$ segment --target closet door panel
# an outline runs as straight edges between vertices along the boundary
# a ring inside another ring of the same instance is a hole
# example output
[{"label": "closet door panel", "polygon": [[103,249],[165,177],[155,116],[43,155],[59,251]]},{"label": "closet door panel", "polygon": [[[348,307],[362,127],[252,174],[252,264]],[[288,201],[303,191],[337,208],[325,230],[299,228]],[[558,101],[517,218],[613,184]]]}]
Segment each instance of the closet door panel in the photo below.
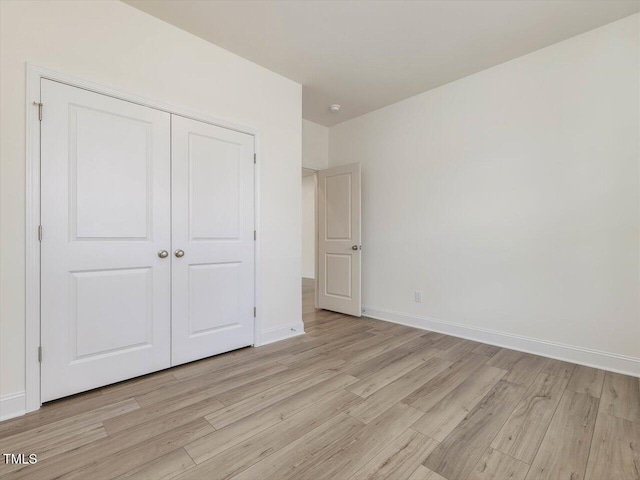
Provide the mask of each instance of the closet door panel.
[{"label": "closet door panel", "polygon": [[151,372],[170,366],[170,259],[157,256],[161,249],[170,249],[170,114],[49,80],[42,80],[41,92],[46,111],[41,126],[42,164],[42,222],[43,228],[41,278],[42,401],[47,401]]},{"label": "closet door panel", "polygon": [[253,161],[254,145],[252,136],[174,115],[172,119],[172,225],[173,261],[172,292],[172,364],[175,365],[250,345],[254,342],[254,165]]}]

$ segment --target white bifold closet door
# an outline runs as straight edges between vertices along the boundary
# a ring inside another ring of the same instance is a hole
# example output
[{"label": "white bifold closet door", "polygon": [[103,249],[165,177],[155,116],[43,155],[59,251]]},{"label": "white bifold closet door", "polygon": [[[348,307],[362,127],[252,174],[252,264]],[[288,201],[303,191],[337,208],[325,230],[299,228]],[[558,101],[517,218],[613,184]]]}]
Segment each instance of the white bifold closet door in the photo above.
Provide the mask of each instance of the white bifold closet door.
[{"label": "white bifold closet door", "polygon": [[172,225],[173,236],[172,315],[172,364],[175,365],[254,344],[254,136],[173,115],[172,120]]},{"label": "white bifold closet door", "polygon": [[47,401],[165,368],[170,366],[171,257],[160,258],[158,252],[171,247],[170,203],[170,117],[167,113],[48,80],[41,80],[41,98],[46,110],[41,126],[41,213],[43,229],[41,252],[41,341],[43,352],[41,371],[41,401]]},{"label": "white bifold closet door", "polygon": [[41,222],[44,230],[41,246],[41,400],[45,402],[254,343],[254,137],[49,80],[41,80],[41,91],[44,113],[41,125]]}]

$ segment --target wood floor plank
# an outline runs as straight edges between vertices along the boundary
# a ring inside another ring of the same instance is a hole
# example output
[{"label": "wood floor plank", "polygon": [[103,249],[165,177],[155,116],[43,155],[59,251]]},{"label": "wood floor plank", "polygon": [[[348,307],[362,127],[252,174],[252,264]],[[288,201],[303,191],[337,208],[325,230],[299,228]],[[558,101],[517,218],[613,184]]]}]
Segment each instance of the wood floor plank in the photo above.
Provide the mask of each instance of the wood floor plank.
[{"label": "wood floor plank", "polygon": [[367,425],[346,443],[338,442],[333,447],[323,458],[319,458],[317,463],[306,474],[307,478],[312,478],[316,480],[333,480],[337,478],[348,478],[363,466],[388,444],[400,435],[423,414],[420,411],[404,404],[398,404],[391,409]]},{"label": "wood floor plank", "polygon": [[214,382],[210,379],[216,375],[212,374],[202,379],[200,376],[166,386],[157,389],[142,395],[136,396],[136,400],[142,408],[151,405],[161,402],[164,402],[176,397],[191,393],[195,393],[206,387],[211,395],[215,395],[260,378],[266,378],[271,375],[275,375],[289,370],[286,367],[277,363],[268,363],[266,364],[261,364],[250,371],[239,375],[223,376]]},{"label": "wood floor plank", "polygon": [[462,356],[468,353],[472,353],[482,344],[465,339],[458,339],[459,341],[455,343],[448,349],[441,351],[436,355],[446,360],[455,361]]},{"label": "wood floor plank", "polygon": [[566,390],[565,391],[527,475],[526,480],[582,480],[586,469],[590,446],[598,410],[598,399]]},{"label": "wood floor plank", "polygon": [[492,443],[492,447],[528,464],[532,462],[563,394],[568,380],[564,377],[558,377],[541,373],[537,377]]},{"label": "wood floor plank", "polygon": [[134,448],[123,450],[118,454],[116,462],[111,458],[104,458],[99,461],[94,461],[81,468],[69,473],[60,478],[67,480],[108,479],[116,477],[162,457],[189,442],[213,432],[213,428],[203,418],[168,431],[147,442],[141,443]]},{"label": "wood floor plank", "polygon": [[175,376],[180,380],[185,380],[192,377],[226,371],[232,368],[241,368],[246,365],[253,366],[257,364],[262,366],[283,359],[289,355],[288,352],[276,351],[270,351],[266,345],[265,349],[245,348],[240,349],[217,356],[204,359],[181,366],[175,367]]},{"label": "wood floor plank", "polygon": [[355,473],[349,480],[403,480],[410,476],[432,450],[437,446],[438,442],[411,429],[407,429]]},{"label": "wood floor plank", "polygon": [[231,478],[284,447],[296,439],[301,437],[315,429],[343,411],[350,404],[353,393],[346,397],[336,397],[322,404],[312,406],[281,422],[256,434],[232,449],[228,449],[198,465],[176,478],[188,480],[218,480]]},{"label": "wood floor plank", "polygon": [[349,409],[348,413],[363,422],[368,423],[392,407],[397,403],[450,366],[453,363],[437,357],[432,357],[419,366],[373,394],[364,401],[357,405]]},{"label": "wood floor plank", "polygon": [[[317,337],[321,335],[327,335],[327,337],[335,336],[340,328],[346,328],[349,334],[357,330],[352,322],[349,321],[349,317],[343,315],[335,312],[325,312],[324,315],[317,314],[315,318],[317,321],[308,328],[305,328],[305,332],[311,337]],[[370,330],[369,326],[363,324],[360,329],[362,332]]]},{"label": "wood floor plank", "polygon": [[139,409],[138,403],[133,399],[129,399],[120,402],[95,409],[91,411],[74,415],[19,433],[6,437],[0,438],[0,451],[4,452],[19,451],[35,448],[49,441],[55,442],[66,436],[74,436],[78,430],[88,426],[92,427],[108,419],[117,417]]},{"label": "wood floor plank", "polygon": [[309,329],[305,329],[305,333],[309,330],[316,329],[317,331],[322,330],[330,329],[337,325],[344,324],[345,319],[348,319],[339,313],[325,310],[316,310],[313,316],[314,322],[310,322],[311,324]]},{"label": "wood floor plank", "polygon": [[[40,462],[58,455],[63,455],[67,452],[71,451],[98,440],[108,437],[107,432],[101,423],[96,423],[69,431],[65,434],[56,435],[47,439],[41,439],[37,437],[30,439],[21,445],[12,443],[10,452],[29,452],[36,453]],[[6,464],[3,460],[0,464],[0,478],[5,478],[9,473],[23,468],[22,464]],[[6,450],[2,453],[9,453]]]},{"label": "wood floor plank", "polygon": [[355,380],[347,375],[339,375],[322,383],[293,395],[277,403],[264,408],[207,436],[185,446],[186,450],[196,462],[200,463],[238,444],[263,430],[289,418],[304,409],[318,403],[322,403],[331,399],[344,399],[344,404],[352,405],[362,400],[354,394],[352,394],[341,390]]},{"label": "wood floor plank", "polygon": [[577,365],[567,387],[567,389],[574,392],[588,395],[596,398],[600,398],[604,381],[605,371],[581,365]]},{"label": "wood floor plank", "polygon": [[357,339],[361,339],[365,337],[371,337],[374,335],[370,333],[364,333],[360,330],[354,329],[353,333],[349,334],[345,332],[339,336],[336,332],[336,338],[330,342],[326,342],[322,345],[291,356],[280,362],[288,366],[294,366],[295,364],[310,360],[316,357],[320,354],[324,354],[333,350],[349,344]]},{"label": "wood floor plank", "polygon": [[423,355],[419,352],[408,352],[407,355],[395,361],[391,362],[377,371],[363,378],[349,387],[348,389],[354,393],[364,398],[368,397],[382,388],[424,363],[432,354]]},{"label": "wood floor plank", "polygon": [[337,375],[334,371],[315,373],[297,378],[287,383],[273,387],[247,399],[219,410],[207,416],[206,419],[217,429],[221,429],[254,413],[261,410],[266,407],[277,403],[299,392],[306,390],[327,380]]},{"label": "wood floor plank", "polygon": [[103,396],[110,398],[110,401],[121,401],[144,393],[155,389],[166,384],[175,383],[177,379],[173,370],[170,370],[142,376],[127,380],[98,389]]},{"label": "wood floor plank", "polygon": [[445,351],[450,349],[460,343],[464,342],[465,340],[460,338],[447,335],[443,335],[443,336],[431,342],[431,347],[436,349]]},{"label": "wood floor plank", "polygon": [[473,351],[473,353],[475,353],[486,356],[492,357],[498,353],[501,349],[502,348],[497,346],[486,344],[479,344]]},{"label": "wood floor plank", "polygon": [[224,408],[225,404],[214,398],[208,388],[204,390],[196,393],[190,393],[177,397],[172,398],[165,402],[154,403],[146,407],[140,408],[127,413],[104,420],[103,423],[105,429],[111,435],[154,420],[160,420],[167,415],[204,401],[210,401],[211,411]]},{"label": "wood floor plank", "polygon": [[362,318],[366,320],[368,324],[371,324],[371,328],[379,332],[391,333],[395,328],[396,330],[397,324],[390,322],[383,321],[369,317],[368,318],[365,314]]},{"label": "wood floor plank", "polygon": [[[286,357],[292,357],[297,354],[321,347],[325,346],[333,340],[325,335],[322,335],[315,337],[306,333],[304,337],[308,337],[306,342],[301,342],[287,349],[286,352],[289,355]],[[277,360],[286,363],[287,358],[281,358]],[[371,338],[370,336],[365,338]]]},{"label": "wood floor plank", "polygon": [[464,419],[429,456],[424,463],[426,467],[450,480],[464,480],[469,475],[488,447],[495,436],[511,413],[513,409],[524,393],[526,387],[501,380],[485,397]]},{"label": "wood floor plank", "polygon": [[239,386],[216,395],[219,400],[226,405],[232,405],[274,387],[308,375],[316,372],[329,371],[337,371],[338,368],[345,363],[342,359],[320,356],[313,362],[308,362],[304,366],[297,368],[291,368],[277,373],[266,378],[257,378],[250,382],[245,383]]},{"label": "wood floor plank", "polygon": [[371,363],[380,362],[384,363],[384,360],[375,360],[377,357],[382,356],[393,350],[416,339],[416,333],[407,333],[395,336],[391,335],[385,343],[378,344],[363,351],[357,352],[350,352],[347,347],[341,349],[341,353],[337,353],[341,358],[351,364],[358,365],[367,362]]},{"label": "wood floor plank", "polygon": [[506,373],[507,371],[484,365],[425,413],[423,417],[413,425],[414,429],[441,442],[446,438],[465,417],[495,386]]},{"label": "wood floor plank", "polygon": [[339,354],[354,354],[367,351],[372,348],[378,346],[383,345],[389,341],[393,336],[388,334],[382,333],[377,333],[371,337],[355,342],[351,344],[338,349]]},{"label": "wood floor plank", "polygon": [[241,360],[224,368],[219,368],[217,364],[209,359],[207,359],[191,364],[191,370],[180,370],[175,374],[184,389],[201,387],[204,385],[210,385],[212,379],[214,378],[219,381],[229,378],[247,375],[257,369],[263,369],[275,366],[280,366],[277,362],[287,357],[288,353],[277,352],[276,356],[265,355],[259,362],[247,355]]},{"label": "wood floor plank", "polygon": [[513,458],[494,449],[489,448],[482,457],[466,480],[524,480],[529,470],[529,465]]},{"label": "wood floor plank", "polygon": [[[339,333],[344,331],[344,335],[351,335],[357,332],[362,333],[371,330],[368,328],[355,328],[353,324],[346,318],[338,314],[333,315],[325,318],[321,321],[310,327],[305,329],[305,333],[312,339],[318,339],[323,338],[329,341],[338,341],[340,337]],[[375,334],[376,332],[372,330],[371,334]]]},{"label": "wood floor plank", "polygon": [[605,413],[620,418],[634,422],[640,422],[640,383],[637,378],[611,372],[607,372],[605,376],[602,394],[600,401],[600,410]]},{"label": "wood floor plank", "polygon": [[151,442],[158,438],[162,439],[165,434],[170,436],[170,432],[178,430],[183,426],[194,422],[198,422],[214,408],[218,408],[218,401],[211,398],[164,416],[160,421],[151,421],[117,433],[106,438],[98,440],[58,456],[52,457],[36,464],[24,468],[14,473],[11,478],[35,480],[57,478],[69,473],[83,469],[87,464],[100,462],[104,459],[115,461],[122,451],[135,448],[141,444]]},{"label": "wood floor plank", "polygon": [[407,480],[448,480],[443,477],[432,471],[422,465],[421,464]]},{"label": "wood floor plank", "polygon": [[327,422],[296,440],[280,450],[233,477],[234,480],[283,480],[305,478],[305,473],[315,461],[315,459],[324,455],[335,443],[354,436],[359,431],[364,428],[364,424],[344,413],[340,413]]},{"label": "wood floor plank", "polygon": [[26,414],[26,415],[6,420],[0,422],[0,439],[8,437],[70,416],[89,411],[104,405],[102,402],[102,392],[98,389],[83,393],[45,404],[43,408]]},{"label": "wood floor plank", "polygon": [[602,413],[598,414],[587,467],[586,480],[640,480],[640,424]]},{"label": "wood floor plank", "polygon": [[522,385],[529,386],[540,372],[547,362],[546,358],[518,351],[503,349],[490,359],[486,364],[509,371],[504,378],[505,381]]},{"label": "wood floor plank", "polygon": [[183,448],[179,448],[159,459],[155,459],[137,468],[117,477],[117,480],[169,480],[175,477],[179,474],[195,466],[195,463]]},{"label": "wood floor plank", "polygon": [[398,324],[393,324],[393,326],[387,329],[387,332],[392,334],[393,335],[415,334],[418,333],[415,328],[406,325]]},{"label": "wood floor plank", "polygon": [[[355,325],[346,318],[339,318],[329,322],[309,328],[306,333],[312,339],[322,340],[326,346],[332,349],[346,345],[351,342],[374,336],[376,332],[372,331],[368,328],[361,326]],[[321,345],[316,347],[314,352],[308,351],[309,354],[319,353],[328,350]],[[303,351],[300,355],[304,359],[309,357],[305,356]]]},{"label": "wood floor plank", "polygon": [[424,411],[428,411],[460,384],[480,368],[486,363],[487,357],[475,354],[467,354],[463,359],[459,360],[421,387],[413,392],[402,401]]},{"label": "wood floor plank", "polygon": [[567,379],[567,380],[571,378],[575,370],[576,365],[571,363],[555,359],[548,359],[546,363],[540,373],[544,374],[551,375],[561,378]]},{"label": "wood floor plank", "polygon": [[377,373],[382,369],[409,356],[414,355],[414,348],[421,348],[422,358],[426,360],[432,356],[436,352],[432,349],[424,348],[425,341],[418,337],[418,346],[415,345],[416,339],[412,339],[401,345],[351,367],[346,370],[347,373],[361,380],[365,379]]}]

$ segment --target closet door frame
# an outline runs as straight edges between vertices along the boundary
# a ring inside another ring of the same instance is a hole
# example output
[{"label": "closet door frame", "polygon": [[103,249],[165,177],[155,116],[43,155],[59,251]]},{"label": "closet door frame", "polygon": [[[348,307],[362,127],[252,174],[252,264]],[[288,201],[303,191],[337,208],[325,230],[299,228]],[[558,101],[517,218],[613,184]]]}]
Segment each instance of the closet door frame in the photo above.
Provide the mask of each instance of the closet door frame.
[{"label": "closet door frame", "polygon": [[[46,362],[46,352],[40,352],[40,334],[41,330],[40,311],[41,276],[40,264],[41,258],[40,239],[46,239],[46,231],[40,232],[41,214],[40,129],[40,115],[46,116],[46,105],[41,105],[41,80],[46,79],[155,109],[254,136],[254,149],[256,158],[260,159],[260,132],[255,128],[238,124],[163,102],[135,95],[106,86],[86,81],[69,75],[26,63],[26,71],[27,83],[25,104],[26,120],[26,182],[25,261],[26,273],[25,292],[26,296],[25,325],[25,383],[24,414],[41,408],[41,358]],[[260,161],[254,165],[254,227],[258,234],[254,246],[254,304],[256,308],[254,323],[254,347],[262,344],[260,334],[261,330],[260,233],[257,228],[260,223]]]}]

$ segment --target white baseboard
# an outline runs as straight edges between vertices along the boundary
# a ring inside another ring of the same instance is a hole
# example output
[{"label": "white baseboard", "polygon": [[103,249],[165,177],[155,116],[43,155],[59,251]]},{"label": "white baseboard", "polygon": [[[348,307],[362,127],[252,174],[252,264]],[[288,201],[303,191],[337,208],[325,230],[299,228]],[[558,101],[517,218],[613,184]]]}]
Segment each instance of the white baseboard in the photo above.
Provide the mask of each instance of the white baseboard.
[{"label": "white baseboard", "polygon": [[493,345],[543,356],[633,376],[640,377],[640,358],[631,357],[563,344],[507,333],[463,325],[444,321],[428,317],[405,314],[368,306],[363,306],[363,312],[364,316],[467,339]]},{"label": "white baseboard", "polygon": [[315,274],[313,273],[304,273],[303,271],[302,276],[302,278],[311,279],[315,279]]},{"label": "white baseboard", "polygon": [[260,343],[255,346],[260,346],[279,341],[304,334],[304,325],[302,322],[298,322],[262,331],[260,338]]},{"label": "white baseboard", "polygon": [[6,420],[26,414],[25,401],[25,392],[20,392],[0,397],[0,421]]}]

